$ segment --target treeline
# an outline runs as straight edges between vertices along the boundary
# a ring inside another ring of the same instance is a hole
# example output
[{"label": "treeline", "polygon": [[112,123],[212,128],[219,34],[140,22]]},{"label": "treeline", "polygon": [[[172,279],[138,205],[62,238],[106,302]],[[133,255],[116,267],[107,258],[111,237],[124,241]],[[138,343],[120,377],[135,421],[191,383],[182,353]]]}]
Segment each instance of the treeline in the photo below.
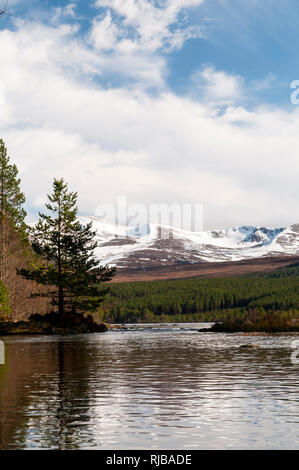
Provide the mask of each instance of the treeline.
[{"label": "treeline", "polygon": [[297,317],[291,314],[295,312],[274,311],[268,312],[253,309],[248,311],[248,315],[244,318],[235,318],[234,316],[230,316],[221,323],[217,323],[212,327],[212,331],[217,332],[226,332],[231,333],[242,332],[247,333],[258,332],[269,333],[290,332],[292,333],[299,332],[299,323]]},{"label": "treeline", "polygon": [[[297,263],[296,263],[291,267],[289,267],[273,271],[274,272],[259,274],[258,278],[259,277],[274,278],[288,277],[291,276],[299,276],[299,264]],[[257,276],[252,276],[255,277]]]},{"label": "treeline", "polygon": [[103,321],[120,322],[175,321],[220,321],[232,315],[236,318],[243,318],[247,316],[249,311],[255,309],[261,312],[269,312],[280,311],[295,317],[299,314],[299,273],[295,270],[288,270],[288,275],[284,275],[283,269],[275,277],[274,273],[257,277],[252,277],[213,279],[199,279],[164,281],[129,283],[113,284],[107,297],[100,310]]}]

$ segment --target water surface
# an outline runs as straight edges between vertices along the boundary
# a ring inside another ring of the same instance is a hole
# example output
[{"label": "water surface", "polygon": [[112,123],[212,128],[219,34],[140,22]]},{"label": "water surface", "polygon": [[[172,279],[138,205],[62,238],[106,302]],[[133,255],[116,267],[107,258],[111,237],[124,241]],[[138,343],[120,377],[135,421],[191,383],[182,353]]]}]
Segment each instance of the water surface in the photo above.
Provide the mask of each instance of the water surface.
[{"label": "water surface", "polygon": [[[290,358],[292,336],[249,337],[230,334],[198,333],[199,324],[174,325],[148,325],[140,327],[130,325],[131,329],[90,335],[35,337],[5,337],[6,365],[0,367],[0,449],[50,448],[55,449],[251,449],[299,449],[299,405],[298,388],[299,365],[292,365]],[[238,349],[241,344],[258,343],[258,349]]]}]

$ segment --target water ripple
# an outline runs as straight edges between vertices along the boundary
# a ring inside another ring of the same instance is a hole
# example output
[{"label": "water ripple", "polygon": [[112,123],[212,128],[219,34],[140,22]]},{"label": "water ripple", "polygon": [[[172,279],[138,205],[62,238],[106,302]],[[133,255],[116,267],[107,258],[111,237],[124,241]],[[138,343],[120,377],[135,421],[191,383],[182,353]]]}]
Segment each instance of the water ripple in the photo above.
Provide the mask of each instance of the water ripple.
[{"label": "water ripple", "polygon": [[[298,366],[292,365],[290,359],[292,337],[288,336],[261,336],[253,337],[198,332],[199,325],[158,326],[132,327],[126,331],[111,331],[105,334],[59,337],[5,338],[7,364],[0,369],[0,449],[31,448],[74,449],[79,448],[116,449],[144,448],[153,449],[226,449],[233,448],[256,449],[299,449]],[[241,344],[257,344],[258,348],[240,349]]]}]

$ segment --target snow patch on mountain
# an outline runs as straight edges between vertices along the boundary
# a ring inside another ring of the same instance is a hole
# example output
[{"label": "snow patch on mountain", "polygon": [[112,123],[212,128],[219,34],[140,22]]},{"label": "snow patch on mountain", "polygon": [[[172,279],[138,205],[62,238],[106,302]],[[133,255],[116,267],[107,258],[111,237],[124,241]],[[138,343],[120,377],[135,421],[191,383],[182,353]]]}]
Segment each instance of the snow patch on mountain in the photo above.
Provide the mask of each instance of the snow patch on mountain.
[{"label": "snow patch on mountain", "polygon": [[119,267],[134,267],[143,268],[161,265],[208,262],[239,261],[239,260],[286,254],[290,255],[299,254],[299,223],[286,228],[272,228],[248,226],[235,227],[225,230],[220,230],[196,232],[192,232],[168,226],[159,226],[155,224],[145,224],[141,226],[133,226],[117,225],[96,217],[79,217],[80,221],[84,225],[91,222],[99,245],[95,253],[103,264],[115,265]]}]

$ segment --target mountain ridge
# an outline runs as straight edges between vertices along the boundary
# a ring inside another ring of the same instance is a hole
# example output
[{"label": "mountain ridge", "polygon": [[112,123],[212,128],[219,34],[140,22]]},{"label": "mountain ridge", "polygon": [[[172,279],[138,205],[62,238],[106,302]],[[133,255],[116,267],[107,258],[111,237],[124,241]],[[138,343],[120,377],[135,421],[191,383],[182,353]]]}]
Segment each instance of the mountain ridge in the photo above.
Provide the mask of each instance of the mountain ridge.
[{"label": "mountain ridge", "polygon": [[299,255],[299,224],[294,224],[287,227],[270,228],[264,227],[246,226],[234,227],[224,230],[216,230],[197,232],[187,231],[174,227],[149,223],[139,226],[133,226],[117,225],[96,217],[83,216],[78,218],[83,225],[91,221],[99,245],[94,254],[105,264],[113,265],[120,269],[144,269],[162,266],[232,262],[262,258]]}]

